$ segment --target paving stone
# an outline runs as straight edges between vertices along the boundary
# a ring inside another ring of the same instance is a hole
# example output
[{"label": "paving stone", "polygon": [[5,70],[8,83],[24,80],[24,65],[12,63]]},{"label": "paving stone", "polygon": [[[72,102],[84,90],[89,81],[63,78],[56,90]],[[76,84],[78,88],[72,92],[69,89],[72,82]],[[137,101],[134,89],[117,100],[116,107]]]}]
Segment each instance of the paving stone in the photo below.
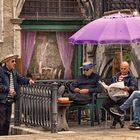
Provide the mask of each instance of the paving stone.
[{"label": "paving stone", "polygon": [[[11,127],[18,129],[20,129],[24,132],[22,135],[16,135],[2,136],[1,135],[0,140],[38,140],[77,140],[140,140],[140,130],[134,131],[129,130],[128,127],[129,122],[127,123],[126,124],[124,128],[122,128],[110,129],[109,126],[107,128],[103,122],[101,125],[94,124],[96,125],[93,127],[91,127],[88,123],[84,123],[80,125],[76,124],[78,123],[70,124],[69,123],[70,130],[68,131],[61,131],[57,133],[51,133],[50,131],[46,131],[39,127],[27,127],[23,125],[24,126],[19,127],[15,127],[11,125]],[[24,133],[26,132],[28,132],[29,133]]]}]

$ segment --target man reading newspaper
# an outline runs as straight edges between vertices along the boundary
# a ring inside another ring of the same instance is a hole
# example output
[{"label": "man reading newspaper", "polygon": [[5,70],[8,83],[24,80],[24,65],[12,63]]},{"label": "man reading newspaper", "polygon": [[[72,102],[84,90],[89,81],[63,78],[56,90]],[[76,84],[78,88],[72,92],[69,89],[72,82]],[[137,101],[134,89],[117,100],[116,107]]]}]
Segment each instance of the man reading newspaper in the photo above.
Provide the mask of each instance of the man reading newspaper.
[{"label": "man reading newspaper", "polygon": [[103,82],[99,81],[99,82],[107,91],[108,96],[113,100],[116,101],[121,99],[122,98],[128,97],[129,95],[129,93],[128,92],[123,90],[125,88],[124,81],[117,82],[110,85],[109,86],[107,85]]},{"label": "man reading newspaper", "polygon": [[[106,87],[108,92],[108,98],[104,101],[102,105],[108,112],[112,117],[113,119],[112,123],[110,127],[111,128],[116,128],[116,125],[119,124],[120,124],[121,129],[124,125],[124,122],[121,117],[117,115],[110,112],[110,108],[114,106],[118,106],[122,105],[125,101],[131,94],[134,90],[137,90],[137,81],[135,77],[130,73],[129,66],[128,62],[124,61],[120,64],[120,72],[116,74],[116,75],[112,77],[110,85]],[[122,95],[126,94],[125,95],[124,97],[120,97],[120,94]],[[106,86],[105,83],[104,86]]]}]

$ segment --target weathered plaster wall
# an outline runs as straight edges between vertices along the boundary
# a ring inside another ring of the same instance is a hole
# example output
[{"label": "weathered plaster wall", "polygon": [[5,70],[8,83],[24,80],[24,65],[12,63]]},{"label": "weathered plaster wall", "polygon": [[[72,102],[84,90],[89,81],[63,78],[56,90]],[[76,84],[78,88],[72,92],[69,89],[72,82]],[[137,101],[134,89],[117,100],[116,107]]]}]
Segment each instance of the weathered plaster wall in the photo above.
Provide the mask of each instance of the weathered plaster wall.
[{"label": "weathered plaster wall", "polygon": [[13,15],[12,12],[13,14],[12,9],[12,0],[4,0],[3,3],[4,3],[3,6],[4,6],[3,8],[4,12],[3,10],[4,21],[3,19],[4,25],[4,39],[3,43],[0,44],[0,55],[1,53],[0,57],[0,60],[6,55],[10,53],[13,53],[14,49],[13,48],[13,25],[10,20],[11,19]]},{"label": "weathered plaster wall", "polygon": [[4,38],[2,43],[0,43],[0,60],[6,55],[11,53],[15,53],[19,55],[20,55],[21,48],[20,45],[21,47],[20,38],[20,26],[19,28],[20,21],[18,20],[13,19],[16,17],[14,13],[13,6],[13,1],[11,0],[3,0],[3,18],[4,16],[3,21],[4,31],[3,36]]},{"label": "weathered plaster wall", "polygon": [[[62,74],[59,76],[58,76],[60,71],[61,72],[63,71],[64,67],[63,68],[62,62],[60,58],[57,41],[56,38],[56,33],[54,32],[37,32],[36,41],[34,50],[33,55],[31,60],[30,65],[28,72],[31,73],[32,73],[34,79],[53,79],[58,78],[58,79],[62,78]],[[43,44],[42,46],[42,42],[46,42],[47,43],[43,43],[44,45]]]}]

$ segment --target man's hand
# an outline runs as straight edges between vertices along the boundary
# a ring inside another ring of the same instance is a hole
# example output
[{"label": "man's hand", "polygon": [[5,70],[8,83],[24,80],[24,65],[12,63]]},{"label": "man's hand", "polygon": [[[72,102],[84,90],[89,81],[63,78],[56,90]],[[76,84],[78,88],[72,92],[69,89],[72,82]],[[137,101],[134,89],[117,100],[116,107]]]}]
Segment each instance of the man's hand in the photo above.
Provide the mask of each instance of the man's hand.
[{"label": "man's hand", "polygon": [[9,92],[9,96],[10,95],[14,97],[16,94],[17,93],[13,90],[10,90]]},{"label": "man's hand", "polygon": [[80,91],[80,89],[79,88],[75,88],[74,91],[75,93],[79,93]]},{"label": "man's hand", "polygon": [[123,90],[128,92],[129,91],[129,87],[125,86],[123,89]]},{"label": "man's hand", "polygon": [[81,89],[79,93],[82,94],[88,94],[89,93],[89,89]]},{"label": "man's hand", "polygon": [[34,82],[31,78],[29,81],[30,86],[31,85],[35,83]]}]

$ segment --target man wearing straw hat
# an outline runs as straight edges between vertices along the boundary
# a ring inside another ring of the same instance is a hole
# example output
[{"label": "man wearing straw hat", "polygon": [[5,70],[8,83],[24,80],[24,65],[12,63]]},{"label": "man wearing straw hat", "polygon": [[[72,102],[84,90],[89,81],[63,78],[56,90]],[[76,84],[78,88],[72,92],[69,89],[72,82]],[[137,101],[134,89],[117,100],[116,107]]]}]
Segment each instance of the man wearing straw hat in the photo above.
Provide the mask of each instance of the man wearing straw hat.
[{"label": "man wearing straw hat", "polygon": [[101,88],[99,83],[97,82],[100,80],[100,76],[94,72],[93,71],[93,63],[89,61],[85,62],[84,62],[82,66],[79,68],[82,68],[83,72],[83,74],[78,77],[75,82],[73,82],[70,86],[71,93],[70,91],[70,93],[66,93],[62,96],[69,97],[69,99],[73,101],[73,103],[71,104],[78,105],[84,105],[90,103],[92,99],[92,94],[95,94],[101,92]]},{"label": "man wearing straw hat", "polygon": [[16,100],[18,91],[18,84],[22,85],[23,84],[30,84],[30,85],[34,83],[35,82],[31,79],[29,79],[27,78],[22,76],[15,70],[16,60],[18,57],[18,55],[13,54],[9,54],[11,55],[7,55],[1,62],[0,71],[0,136],[4,135],[8,135],[10,125],[10,121],[12,109],[12,103]]}]

